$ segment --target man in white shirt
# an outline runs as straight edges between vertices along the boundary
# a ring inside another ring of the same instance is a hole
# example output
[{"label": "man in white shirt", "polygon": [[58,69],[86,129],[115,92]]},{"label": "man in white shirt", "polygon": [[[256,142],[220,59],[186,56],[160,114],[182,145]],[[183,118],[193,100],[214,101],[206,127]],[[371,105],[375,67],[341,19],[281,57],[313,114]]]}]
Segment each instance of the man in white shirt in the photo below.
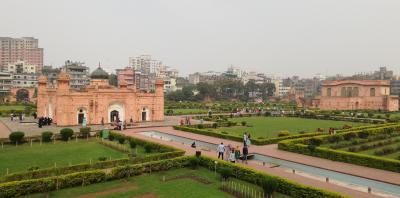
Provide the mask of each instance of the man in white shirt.
[{"label": "man in white shirt", "polygon": [[218,145],[217,149],[218,155],[218,160],[221,156],[222,161],[224,158],[225,147],[223,143],[221,142],[222,143]]}]

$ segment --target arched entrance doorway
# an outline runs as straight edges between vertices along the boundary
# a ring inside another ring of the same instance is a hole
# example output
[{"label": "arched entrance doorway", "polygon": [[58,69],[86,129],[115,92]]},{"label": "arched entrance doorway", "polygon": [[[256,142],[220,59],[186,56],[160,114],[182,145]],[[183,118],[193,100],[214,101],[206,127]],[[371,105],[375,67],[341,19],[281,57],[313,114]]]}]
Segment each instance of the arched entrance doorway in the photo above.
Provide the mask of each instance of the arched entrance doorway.
[{"label": "arched entrance doorway", "polygon": [[116,110],[114,110],[110,112],[110,116],[111,122],[119,121],[119,112]]},{"label": "arched entrance doorway", "polygon": [[85,108],[79,108],[77,114],[77,121],[79,125],[82,125],[86,119],[86,123],[87,121],[87,113]]},{"label": "arched entrance doorway", "polygon": [[16,98],[17,102],[29,102],[29,91],[25,89],[19,89],[16,93]]},{"label": "arched entrance doorway", "polygon": [[113,102],[115,103],[111,103],[108,108],[108,121],[109,123],[114,122],[119,119],[120,121],[124,121],[125,119],[124,114],[125,116],[125,111],[123,103],[119,102]]},{"label": "arched entrance doorway", "polygon": [[147,108],[143,108],[141,114],[141,120],[144,121],[149,121],[149,112]]}]

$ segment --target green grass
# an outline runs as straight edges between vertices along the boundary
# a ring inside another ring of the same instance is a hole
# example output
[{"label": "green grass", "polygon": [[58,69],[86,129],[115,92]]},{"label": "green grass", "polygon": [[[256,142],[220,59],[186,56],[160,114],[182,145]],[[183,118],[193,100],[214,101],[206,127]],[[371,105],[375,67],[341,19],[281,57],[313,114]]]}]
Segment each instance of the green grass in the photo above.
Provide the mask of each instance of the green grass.
[{"label": "green grass", "polygon": [[[276,117],[246,117],[244,118],[234,118],[230,120],[238,123],[238,126],[230,127],[225,127],[217,128],[216,131],[220,132],[224,131],[230,134],[235,135],[241,135],[245,132],[249,132],[253,138],[262,137],[268,138],[277,137],[278,133],[282,131],[288,131],[292,134],[297,134],[301,131],[308,132],[316,132],[316,128],[323,128],[326,133],[329,127],[342,128],[345,124],[353,126],[359,126],[364,124],[362,123],[348,122],[340,121],[324,120],[308,119],[298,118]],[[252,127],[241,126],[241,121],[245,121]]]},{"label": "green grass", "polygon": [[[208,112],[208,110],[206,109],[171,109],[173,110],[173,114],[171,115],[182,115],[199,114],[207,114]],[[164,111],[166,115],[167,113],[168,109],[167,109]]]},{"label": "green grass", "polygon": [[[389,144],[384,144],[383,146],[367,149],[369,150],[365,150],[354,152],[357,153],[380,157],[392,159],[400,159],[398,158],[400,155],[400,151],[395,152],[387,155],[378,156],[374,154],[374,152],[380,150],[385,147],[392,147],[396,148],[396,147],[400,146],[400,142],[396,142]],[[340,150],[349,152],[351,152],[347,150],[352,147],[360,147],[363,145],[371,145],[376,144],[380,142],[384,142],[390,139],[394,140],[400,138],[399,136],[396,136],[392,137],[380,140],[370,141],[372,142],[360,143],[355,145],[351,144],[347,146],[338,149],[336,150]],[[331,149],[333,148],[329,148],[337,143],[327,143],[320,146],[323,147]],[[363,140],[360,138],[356,138],[349,141],[343,140],[338,143],[350,143],[357,140]]]},{"label": "green grass", "polygon": [[[0,105],[0,111],[5,110],[26,110],[24,109],[28,106],[22,105]],[[33,107],[32,109],[34,109]]]},{"label": "green grass", "polygon": [[[1,161],[0,166],[0,175],[6,174],[6,170],[8,167],[10,173],[25,171],[30,167],[37,166],[40,168],[45,168],[54,167],[54,163],[56,162],[57,167],[66,166],[70,164],[89,163],[91,158],[93,163],[97,161],[99,157],[105,157],[114,159],[127,157],[127,154],[99,144],[95,139],[85,140],[80,139],[77,143],[73,140],[68,142],[56,141],[56,143],[44,143],[41,145],[38,143],[34,143],[32,147],[27,143],[18,146],[8,145],[4,145],[4,149],[0,149],[0,157]],[[138,152],[142,151],[138,148]]]},{"label": "green grass", "polygon": [[[132,177],[127,180],[120,180],[80,187],[71,188],[49,193],[49,197],[77,197],[81,196],[92,197],[123,198],[138,197],[146,195],[152,195],[158,198],[185,198],[189,197],[194,198],[231,198],[232,196],[218,189],[221,184],[219,176],[215,176],[213,172],[205,169],[199,169],[195,170],[187,169],[178,169],[165,172],[160,172],[147,175]],[[187,178],[172,180],[164,182],[162,179],[164,176],[167,180],[176,176],[186,175],[188,174],[195,175],[211,182],[210,184],[205,184]],[[46,194],[38,194],[34,195],[26,196],[27,197],[35,198],[46,197]],[[279,198],[286,198],[288,197],[277,193],[274,197]],[[251,186],[253,185],[240,181],[241,183]]]}]

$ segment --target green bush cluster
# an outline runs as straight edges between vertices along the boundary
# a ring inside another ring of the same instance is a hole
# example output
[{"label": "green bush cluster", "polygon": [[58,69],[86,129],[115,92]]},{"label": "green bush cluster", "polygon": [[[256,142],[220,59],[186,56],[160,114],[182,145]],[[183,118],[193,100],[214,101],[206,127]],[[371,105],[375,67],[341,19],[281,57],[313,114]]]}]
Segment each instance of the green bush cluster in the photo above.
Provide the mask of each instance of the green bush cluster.
[{"label": "green bush cluster", "polygon": [[24,139],[25,133],[20,131],[15,131],[17,132],[13,132],[9,134],[9,140],[13,143],[21,143]]},{"label": "green bush cluster", "polygon": [[112,132],[111,130],[110,135],[119,141],[123,139],[124,141],[128,141],[129,142],[133,141],[138,145],[144,147],[149,147],[152,153],[153,152],[157,152],[161,153],[166,152],[176,151],[177,149],[173,147],[156,143],[155,142],[151,142],[129,136],[113,131]]},{"label": "green bush cluster", "polygon": [[[49,177],[19,181],[14,181],[0,184],[0,197],[15,197],[35,193],[42,193],[65,188],[84,185],[125,178],[148,173],[192,166],[194,157],[184,156],[171,159],[162,160],[136,164],[131,164],[112,168],[110,172],[106,174],[105,172],[99,170],[87,171],[58,176]],[[225,176],[232,176],[251,183],[261,186],[267,181],[275,183],[274,189],[267,188],[270,190],[276,190],[281,193],[295,198],[306,197],[317,198],[321,197],[332,198],[342,198],[343,196],[317,188],[306,186],[278,177],[269,175],[264,172],[261,172],[223,161],[218,161],[218,167],[217,171],[221,173]],[[196,163],[201,166],[207,167],[213,169],[215,165],[214,159],[203,157],[198,158]]]},{"label": "green bush cluster", "polygon": [[66,175],[46,178],[27,180],[20,181],[16,181],[5,183],[0,184],[0,197],[7,198],[16,197],[29,194],[36,193],[43,193],[60,189],[72,187],[77,186],[88,185],[94,183],[98,183],[106,180],[106,175],[103,171],[97,170],[92,171],[88,171],[68,174]]},{"label": "green bush cluster", "polygon": [[64,141],[67,141],[73,136],[74,132],[71,128],[64,128],[60,130],[61,139]]},{"label": "green bush cluster", "polygon": [[89,137],[90,135],[91,127],[83,127],[79,129],[80,135],[83,137]]},{"label": "green bush cluster", "polygon": [[53,133],[50,131],[44,131],[46,132],[42,132],[41,137],[42,137],[42,141],[45,142],[50,142],[53,136]]},{"label": "green bush cluster", "polygon": [[[239,136],[231,135],[225,132],[226,133],[218,133],[211,131],[203,129],[199,129],[191,127],[183,126],[174,126],[174,129],[204,135],[209,136],[226,139],[241,142],[243,137]],[[318,135],[320,135],[320,133],[306,133],[302,134],[292,135],[279,137],[264,139],[253,139],[251,144],[260,145],[274,144],[280,141],[288,139],[292,139],[306,137],[310,137]]]},{"label": "green bush cluster", "polygon": [[[317,147],[311,148],[309,143],[311,138],[300,138],[302,139],[288,140],[282,141],[278,143],[278,148],[282,150],[328,159],[335,161],[339,161],[349,163],[380,169],[397,172],[400,172],[400,161],[398,160],[379,157],[364,154],[354,153],[351,152],[332,149],[331,148]],[[359,133],[368,133],[368,136],[381,135],[383,134],[390,135],[395,131],[400,131],[400,125],[396,124],[397,125],[387,125],[374,127],[370,127],[369,129],[356,130],[338,134],[344,138],[347,137],[357,137]],[[331,135],[323,135],[321,136],[313,137],[313,139],[319,139],[323,143],[328,143]],[[364,141],[368,141],[366,138]]]},{"label": "green bush cluster", "polygon": [[[223,168],[229,168],[232,177],[235,177],[239,179],[256,185],[261,186],[265,180],[272,180],[273,183],[276,183],[276,191],[294,198],[305,198],[303,197],[312,198],[322,198],[320,197],[329,198],[340,198],[345,197],[335,193],[312,187],[299,184],[289,180],[279,177],[270,175],[265,172],[263,172],[252,169],[239,165],[220,160],[217,160],[217,171],[220,173],[226,169]],[[215,159],[210,158],[201,156],[200,160],[201,166],[206,167],[213,170],[215,166]]]}]

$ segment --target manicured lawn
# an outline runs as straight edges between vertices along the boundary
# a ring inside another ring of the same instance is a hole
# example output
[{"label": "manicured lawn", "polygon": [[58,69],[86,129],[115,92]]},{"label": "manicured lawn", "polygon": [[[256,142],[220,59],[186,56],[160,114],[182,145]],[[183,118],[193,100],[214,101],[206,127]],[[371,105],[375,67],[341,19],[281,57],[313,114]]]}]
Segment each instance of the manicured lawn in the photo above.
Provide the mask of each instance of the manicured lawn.
[{"label": "manicured lawn", "polygon": [[[199,114],[207,114],[208,112],[208,110],[204,109],[171,109],[173,110],[173,114],[171,115],[182,115]],[[165,110],[165,114],[167,114],[167,111],[169,110]]]},{"label": "manicured lawn", "polygon": [[[368,139],[355,138],[351,140],[347,141],[345,140],[341,140],[338,144],[336,143],[329,143],[321,145],[323,147],[333,149],[344,150],[342,151],[352,152],[369,155],[386,158],[399,160],[400,154],[400,150],[395,151],[387,154],[382,155],[378,155],[374,153],[377,151],[382,151],[382,149],[387,148],[391,148],[395,149],[400,147],[400,135],[396,135],[398,136],[389,137],[384,139],[374,139],[374,136],[370,136],[368,140],[370,141],[361,143],[361,141],[365,141]],[[392,140],[392,142],[388,142],[388,140]],[[334,146],[340,146],[340,148],[336,147]]]},{"label": "manicured lawn", "polygon": [[[345,125],[358,126],[363,125],[363,123],[348,122],[340,121],[324,120],[308,119],[298,118],[276,117],[246,117],[244,118],[234,118],[230,120],[238,123],[238,126],[230,127],[223,127],[216,129],[219,133],[223,131],[235,135],[241,135],[245,132],[249,132],[254,138],[261,137],[269,138],[273,137],[277,137],[278,133],[282,131],[288,131],[292,134],[299,134],[300,131],[309,132],[316,132],[317,128],[323,128],[325,133],[331,127],[337,128],[341,128]],[[247,125],[250,125],[250,127],[245,126],[241,126],[241,121],[246,121]]]},{"label": "manicured lawn", "polygon": [[[121,180],[91,185],[83,187],[78,187],[66,189],[49,193],[50,197],[100,197],[115,198],[146,197],[151,198],[155,197],[160,198],[185,198],[189,197],[194,198],[227,198],[232,196],[220,190],[221,181],[219,176],[215,176],[213,172],[206,169],[199,169],[195,170],[187,169],[177,169],[164,172],[153,173],[149,175],[144,175],[130,178],[127,180]],[[184,175],[193,175],[207,182],[205,183],[188,178],[171,179],[178,176],[182,176]],[[34,198],[45,197],[44,193],[35,195],[27,196]],[[277,193],[274,197],[279,198],[286,198],[288,197]],[[237,181],[250,186],[255,187],[252,185],[241,181]],[[162,181],[164,176],[167,181]]]},{"label": "manicured lawn", "polygon": [[18,146],[8,145],[4,145],[4,149],[0,149],[0,175],[5,175],[7,167],[10,173],[25,171],[29,168],[35,166],[42,168],[54,167],[54,163],[56,162],[57,167],[63,166],[67,166],[70,164],[89,163],[91,158],[93,163],[97,161],[99,157],[105,157],[114,159],[127,157],[127,154],[99,144],[96,139],[85,140],[81,139],[76,142],[73,140],[68,142],[56,141],[56,143],[44,143],[41,145],[38,143],[34,143],[32,147],[27,143]]}]

